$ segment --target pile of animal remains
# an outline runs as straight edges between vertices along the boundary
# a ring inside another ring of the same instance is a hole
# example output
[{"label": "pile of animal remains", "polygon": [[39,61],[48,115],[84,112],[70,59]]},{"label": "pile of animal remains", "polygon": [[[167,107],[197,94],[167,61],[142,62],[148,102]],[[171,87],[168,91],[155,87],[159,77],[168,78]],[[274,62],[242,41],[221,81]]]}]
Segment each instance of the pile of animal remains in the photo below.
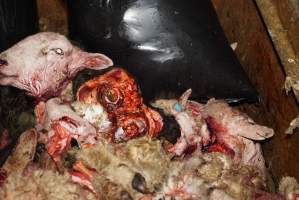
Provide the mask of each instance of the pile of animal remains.
[{"label": "pile of animal remains", "polygon": [[[84,83],[73,96],[71,87],[66,85],[84,68],[101,69],[112,66],[112,60],[101,54],[89,54],[71,45],[65,37],[54,33],[39,33],[22,41],[0,55],[0,84],[14,86],[24,90],[30,95],[36,97],[38,103],[35,108],[36,120],[36,127],[23,133],[14,151],[1,169],[0,178],[0,199],[12,200],[41,199],[136,199],[140,200],[177,199],[209,199],[213,200],[250,199],[292,199],[299,198],[299,187],[295,179],[288,177],[281,181],[278,194],[271,194],[267,192],[265,164],[260,146],[257,142],[273,136],[273,130],[256,124],[248,117],[230,107],[227,103],[213,99],[204,104],[188,100],[192,90],[187,90],[179,99],[159,100],[152,103],[153,109],[144,105],[136,83],[124,70],[117,68]],[[180,128],[181,135],[173,144],[158,136],[163,128],[163,120],[158,110],[165,116],[173,116]]]}]

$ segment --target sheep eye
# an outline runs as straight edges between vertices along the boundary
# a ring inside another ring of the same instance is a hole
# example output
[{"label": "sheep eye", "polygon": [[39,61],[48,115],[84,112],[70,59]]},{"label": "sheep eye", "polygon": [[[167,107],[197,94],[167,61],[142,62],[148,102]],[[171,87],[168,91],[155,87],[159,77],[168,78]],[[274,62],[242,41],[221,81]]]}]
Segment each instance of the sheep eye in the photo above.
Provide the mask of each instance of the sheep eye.
[{"label": "sheep eye", "polygon": [[117,104],[121,98],[122,98],[119,90],[115,89],[111,89],[111,90],[106,91],[104,95],[104,100],[105,98],[106,103],[115,104]]},{"label": "sheep eye", "polygon": [[60,48],[55,48],[50,50],[54,51],[57,55],[64,55],[64,53],[62,49]]}]

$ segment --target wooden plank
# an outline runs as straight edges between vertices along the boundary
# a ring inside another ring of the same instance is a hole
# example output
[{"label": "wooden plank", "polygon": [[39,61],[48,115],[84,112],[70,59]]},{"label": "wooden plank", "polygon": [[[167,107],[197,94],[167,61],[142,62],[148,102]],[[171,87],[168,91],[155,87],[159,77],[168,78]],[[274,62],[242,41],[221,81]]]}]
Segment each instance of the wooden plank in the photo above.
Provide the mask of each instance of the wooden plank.
[{"label": "wooden plank", "polygon": [[297,80],[299,83],[299,60],[296,54],[292,44],[290,41],[287,31],[285,28],[279,15],[277,7],[273,0],[255,0],[259,9],[274,45],[275,48],[278,54],[287,76],[287,84],[286,90],[287,92],[292,89],[298,101],[299,101],[299,86]]},{"label": "wooden plank", "polygon": [[273,0],[273,2],[276,6],[277,11],[284,28],[295,51],[297,58],[299,55],[299,5],[299,0]]},{"label": "wooden plank", "polygon": [[263,148],[266,160],[276,184],[282,176],[288,175],[293,176],[299,179],[299,167],[298,150],[299,134],[298,132],[291,136],[288,136],[284,133],[288,126],[290,121],[296,116],[299,110],[295,99],[293,95],[287,96],[283,90],[285,77],[283,69],[266,31],[262,20],[253,1],[235,0],[212,0],[222,26],[230,43],[237,42],[238,46],[235,52],[253,84],[257,89],[261,98],[261,103],[253,109],[249,105],[246,110],[251,114],[255,120],[274,128],[276,133],[274,137],[263,144]]},{"label": "wooden plank", "polygon": [[37,0],[38,9],[39,21],[39,26],[41,31],[51,31],[60,33],[66,35],[68,34],[68,24],[67,15],[66,2],[62,0]]}]

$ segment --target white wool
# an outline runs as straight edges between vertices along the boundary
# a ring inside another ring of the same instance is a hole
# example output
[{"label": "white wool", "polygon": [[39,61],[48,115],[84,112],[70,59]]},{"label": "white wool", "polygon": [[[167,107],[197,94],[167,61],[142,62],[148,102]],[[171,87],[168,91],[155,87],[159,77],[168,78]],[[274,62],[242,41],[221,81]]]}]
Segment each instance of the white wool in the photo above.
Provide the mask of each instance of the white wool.
[{"label": "white wool", "polygon": [[124,130],[120,127],[116,130],[115,135],[116,142],[117,141],[121,141],[125,138],[125,134]]},{"label": "white wool", "polygon": [[97,104],[89,104],[81,102],[75,101],[77,102],[72,103],[72,105],[76,112],[80,115],[86,120],[97,128],[98,132],[105,132],[109,129],[112,124],[109,120],[108,118],[108,114],[107,113],[102,106],[103,105]]}]

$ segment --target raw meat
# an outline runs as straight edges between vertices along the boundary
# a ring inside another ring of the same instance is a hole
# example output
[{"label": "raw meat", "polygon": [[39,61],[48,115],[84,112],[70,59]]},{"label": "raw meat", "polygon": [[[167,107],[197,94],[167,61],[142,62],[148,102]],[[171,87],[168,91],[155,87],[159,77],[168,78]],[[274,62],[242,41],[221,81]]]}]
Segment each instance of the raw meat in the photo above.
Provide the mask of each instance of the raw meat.
[{"label": "raw meat", "polygon": [[201,109],[202,105],[195,102],[188,101],[188,99],[191,94],[191,90],[187,90],[178,100],[173,99],[169,100],[163,99],[158,100],[153,103],[152,106],[162,109],[164,113],[169,115],[173,115],[177,121],[180,127],[181,131],[181,135],[177,142],[169,151],[173,152],[177,155],[182,155],[190,146],[194,150],[202,148],[202,144],[207,144],[211,141],[210,133],[201,113]]},{"label": "raw meat", "polygon": [[77,91],[77,101],[89,104],[101,104],[104,108],[113,124],[115,130],[107,138],[114,142],[123,142],[133,138],[147,134],[153,137],[157,136],[161,130],[163,125],[162,118],[157,112],[144,105],[143,100],[138,89],[138,87],[134,79],[124,70],[120,68],[116,68],[100,76],[95,78],[84,83]]},{"label": "raw meat", "polygon": [[77,140],[81,146],[89,144],[95,144],[97,139],[97,133],[96,128],[91,125],[87,120],[83,119],[80,115],[73,111],[70,105],[62,102],[59,98],[53,98],[45,102],[41,102],[36,106],[35,111],[37,118],[38,123],[36,127],[39,131],[46,130],[47,134],[46,139],[48,153],[55,159],[53,160],[59,160],[59,156],[69,148],[71,144],[71,139],[73,138]]},{"label": "raw meat", "polygon": [[247,165],[252,165],[258,167],[263,175],[265,174],[265,164],[260,145],[252,140],[262,140],[273,136],[274,132],[273,129],[256,124],[253,120],[236,110],[230,107],[227,103],[213,99],[209,100],[206,104],[202,104],[192,101],[187,100],[191,94],[191,90],[187,90],[178,100],[173,99],[169,100],[164,99],[156,100],[152,105],[163,110],[165,114],[173,115],[180,126],[181,130],[181,135],[177,142],[170,150],[172,152],[179,156],[186,152],[190,152],[190,147],[194,153],[194,151],[201,152],[221,152],[228,155],[237,163],[241,163]]}]

